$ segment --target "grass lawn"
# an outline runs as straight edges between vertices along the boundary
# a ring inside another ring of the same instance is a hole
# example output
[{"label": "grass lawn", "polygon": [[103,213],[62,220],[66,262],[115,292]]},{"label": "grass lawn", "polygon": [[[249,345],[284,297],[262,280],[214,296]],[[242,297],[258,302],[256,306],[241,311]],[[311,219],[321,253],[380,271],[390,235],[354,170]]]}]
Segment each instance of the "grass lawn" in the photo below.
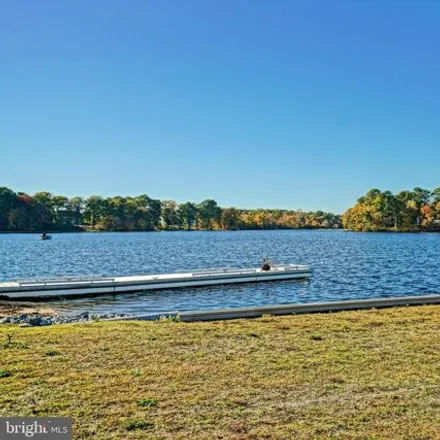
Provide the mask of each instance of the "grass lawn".
[{"label": "grass lawn", "polygon": [[121,322],[76,324],[29,328],[0,325],[0,416],[72,416],[74,420],[74,439],[307,439],[332,438],[355,439],[440,439],[440,306],[425,306],[408,308],[279,317],[206,323],[146,322]]}]

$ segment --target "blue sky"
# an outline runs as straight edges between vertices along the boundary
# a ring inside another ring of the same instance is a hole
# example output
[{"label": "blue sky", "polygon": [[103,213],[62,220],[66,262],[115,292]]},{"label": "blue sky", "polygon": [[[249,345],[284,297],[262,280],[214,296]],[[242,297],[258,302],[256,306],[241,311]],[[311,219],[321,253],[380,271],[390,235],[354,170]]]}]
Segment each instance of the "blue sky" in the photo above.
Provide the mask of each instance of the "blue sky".
[{"label": "blue sky", "polygon": [[0,184],[31,193],[42,189],[69,196],[147,194],[154,198],[198,201],[213,197],[222,206],[285,208],[342,212],[371,187],[396,191],[420,186],[432,189],[440,185],[440,4],[435,2],[357,2],[201,0],[197,1],[101,0],[14,0],[0,4]]}]

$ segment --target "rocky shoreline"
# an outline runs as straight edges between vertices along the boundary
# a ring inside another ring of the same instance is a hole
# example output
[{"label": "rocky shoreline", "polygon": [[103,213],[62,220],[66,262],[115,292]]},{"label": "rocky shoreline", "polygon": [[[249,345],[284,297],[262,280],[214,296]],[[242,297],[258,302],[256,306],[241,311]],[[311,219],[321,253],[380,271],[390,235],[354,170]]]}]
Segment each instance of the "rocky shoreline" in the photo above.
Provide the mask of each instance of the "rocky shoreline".
[{"label": "rocky shoreline", "polygon": [[164,319],[169,320],[179,320],[179,313],[175,312],[148,314],[141,315],[119,314],[115,313],[96,315],[87,311],[76,315],[52,315],[30,314],[23,314],[15,316],[8,316],[0,319],[0,324],[15,324],[24,327],[48,326],[57,324],[80,323],[102,321],[127,320],[150,320],[152,321]]}]

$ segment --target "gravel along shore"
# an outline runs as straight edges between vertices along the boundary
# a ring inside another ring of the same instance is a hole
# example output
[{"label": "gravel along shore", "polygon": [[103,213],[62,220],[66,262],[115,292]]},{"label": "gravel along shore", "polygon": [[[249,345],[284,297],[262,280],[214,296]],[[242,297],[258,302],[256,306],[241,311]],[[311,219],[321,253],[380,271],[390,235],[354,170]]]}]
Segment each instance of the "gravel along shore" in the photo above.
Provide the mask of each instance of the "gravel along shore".
[{"label": "gravel along shore", "polygon": [[22,314],[14,316],[7,316],[0,319],[0,324],[15,324],[23,327],[44,326],[59,324],[82,322],[118,320],[148,320],[152,321],[164,319],[178,321],[179,319],[179,312],[173,312],[137,315],[123,314],[118,314],[114,313],[97,315],[98,314],[92,314],[87,311],[76,315],[66,315],[52,314],[46,315],[38,314]]}]

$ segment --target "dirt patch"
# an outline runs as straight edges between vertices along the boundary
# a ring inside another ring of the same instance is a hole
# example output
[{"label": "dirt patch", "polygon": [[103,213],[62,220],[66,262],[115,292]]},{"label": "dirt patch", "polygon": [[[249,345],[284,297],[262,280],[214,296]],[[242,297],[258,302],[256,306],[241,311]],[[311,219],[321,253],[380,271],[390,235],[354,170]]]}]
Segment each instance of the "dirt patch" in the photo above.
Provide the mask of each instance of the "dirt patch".
[{"label": "dirt patch", "polygon": [[58,315],[58,313],[53,309],[46,304],[40,304],[17,302],[0,302],[0,317],[10,317],[19,315],[23,314],[30,315],[38,314],[44,316],[49,316]]}]

